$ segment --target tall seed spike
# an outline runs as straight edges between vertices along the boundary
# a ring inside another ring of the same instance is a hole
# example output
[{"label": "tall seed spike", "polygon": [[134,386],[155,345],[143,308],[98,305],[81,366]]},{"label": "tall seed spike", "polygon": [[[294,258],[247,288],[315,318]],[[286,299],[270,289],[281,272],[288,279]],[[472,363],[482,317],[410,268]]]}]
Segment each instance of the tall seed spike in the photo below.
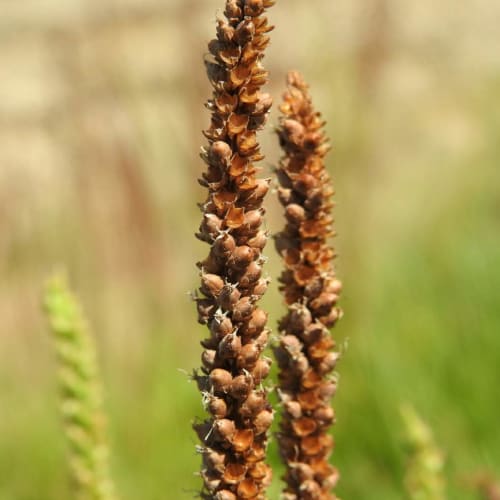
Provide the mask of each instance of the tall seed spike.
[{"label": "tall seed spike", "polygon": [[200,498],[224,500],[240,498],[263,499],[270,480],[270,468],[264,465],[268,429],[272,419],[266,393],[261,391],[260,384],[269,372],[269,361],[260,357],[268,337],[265,332],[266,314],[256,306],[266,287],[266,281],[261,281],[262,253],[267,237],[262,227],[262,202],[268,190],[268,181],[256,178],[258,169],[255,165],[261,158],[256,131],[262,128],[272,102],[268,94],[261,92],[261,88],[267,81],[267,74],[261,63],[268,40],[264,33],[270,30],[264,13],[273,4],[268,0],[226,0],[224,18],[217,22],[217,38],[209,43],[210,59],[206,61],[207,75],[214,88],[210,101],[211,125],[205,133],[209,145],[201,150],[206,166],[202,184],[208,190],[206,203],[202,204],[203,218],[198,237],[211,246],[208,258],[201,262],[201,296],[196,300],[200,322],[207,325],[210,331],[208,338],[202,341],[205,351],[202,357],[204,378],[199,388],[205,392],[206,406],[211,415],[198,433],[203,445],[209,447],[214,457],[224,456],[225,469],[212,460],[204,459],[201,476],[204,482]]},{"label": "tall seed spike", "polygon": [[341,287],[335,275],[332,259],[334,252],[329,243],[333,187],[323,162],[327,141],[322,128],[324,124],[313,107],[307,86],[299,72],[289,72],[288,87],[284,94],[278,136],[284,154],[277,169],[277,176],[281,186],[278,192],[279,199],[285,210],[286,226],[276,237],[276,246],[283,259],[284,269],[280,278],[282,292],[288,307],[287,314],[279,321],[280,339],[275,351],[279,365],[279,391],[284,405],[279,437],[280,453],[286,466],[284,498],[336,499],[332,490],[339,474],[327,461],[334,445],[327,432],[334,419],[329,405],[336,386],[326,378],[334,368],[337,356],[330,350],[335,344],[327,332],[340,316],[336,307]]}]

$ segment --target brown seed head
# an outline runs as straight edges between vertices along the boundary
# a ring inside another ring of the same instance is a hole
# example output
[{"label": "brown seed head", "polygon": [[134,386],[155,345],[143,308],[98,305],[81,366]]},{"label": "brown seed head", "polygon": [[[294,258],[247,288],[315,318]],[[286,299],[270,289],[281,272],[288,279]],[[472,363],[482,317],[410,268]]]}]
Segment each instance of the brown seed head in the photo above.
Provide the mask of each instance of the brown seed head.
[{"label": "brown seed head", "polygon": [[203,216],[197,237],[211,246],[208,256],[198,264],[201,276],[200,297],[196,298],[199,322],[209,326],[209,336],[200,342],[205,350],[202,356],[203,374],[195,377],[211,417],[196,430],[205,447],[224,459],[220,463],[205,457],[202,474],[204,486],[200,495],[202,499],[229,500],[245,498],[262,500],[270,480],[270,471],[264,464],[267,437],[262,412],[269,413],[266,392],[256,388],[269,372],[270,361],[259,358],[269,338],[265,325],[268,316],[256,305],[269,283],[262,276],[262,252],[268,236],[262,226],[263,216],[262,202],[269,189],[269,179],[258,179],[259,163],[263,158],[256,134],[265,124],[273,100],[261,89],[269,77],[262,65],[264,50],[269,42],[268,32],[272,29],[264,15],[266,9],[274,3],[270,0],[226,0],[224,14],[216,23],[216,38],[207,45],[209,53],[205,63],[208,78],[213,87],[213,93],[205,106],[211,114],[210,125],[203,133],[208,142],[200,154],[206,168],[198,182],[207,190],[206,200],[200,206]]},{"label": "brown seed head", "polygon": [[333,206],[331,199],[334,191],[324,164],[324,157],[329,147],[323,129],[324,122],[313,108],[307,85],[299,73],[291,72],[288,77],[288,87],[281,106],[282,115],[278,135],[284,154],[276,171],[279,183],[278,197],[285,210],[286,226],[275,238],[276,247],[283,259],[284,269],[279,279],[288,312],[279,322],[280,346],[275,351],[279,367],[279,386],[284,409],[279,440],[280,452],[287,466],[285,498],[307,500],[334,499],[331,489],[335,482],[332,478],[336,478],[327,460],[334,444],[327,432],[335,418],[329,402],[336,389],[336,383],[328,378],[339,356],[332,349],[334,345],[328,330],[341,317],[337,304],[342,286],[336,277],[332,261],[336,253],[327,240],[333,234],[331,210]]}]

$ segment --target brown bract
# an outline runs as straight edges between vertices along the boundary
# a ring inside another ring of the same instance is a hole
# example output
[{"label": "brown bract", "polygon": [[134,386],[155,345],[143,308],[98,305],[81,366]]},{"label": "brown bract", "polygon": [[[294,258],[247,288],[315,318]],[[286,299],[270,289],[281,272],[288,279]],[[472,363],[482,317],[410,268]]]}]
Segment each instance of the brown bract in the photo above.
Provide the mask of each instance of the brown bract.
[{"label": "brown bract", "polygon": [[257,178],[257,164],[262,158],[256,134],[264,125],[273,100],[260,89],[267,81],[267,72],[262,66],[263,53],[269,41],[268,33],[272,28],[263,14],[274,2],[270,0],[227,0],[223,17],[217,20],[217,37],[208,44],[209,53],[205,62],[208,77],[213,87],[213,96],[206,104],[211,113],[211,124],[204,134],[209,143],[200,153],[207,166],[199,182],[209,193],[202,207],[203,216],[197,237],[211,246],[207,259],[197,263],[202,277],[197,299],[198,321],[208,327],[209,335],[203,340],[202,369],[195,376],[210,417],[194,427],[201,441],[203,489],[200,496],[205,499],[265,499],[265,490],[271,479],[271,469],[264,463],[268,430],[271,424],[273,413],[261,384],[269,372],[270,360],[261,356],[269,338],[266,328],[267,314],[256,305],[267,287],[268,280],[262,276],[262,254],[268,236],[262,228],[262,202],[269,188],[269,180]]},{"label": "brown bract", "polygon": [[324,165],[324,157],[330,148],[323,132],[324,123],[312,105],[307,86],[299,73],[291,72],[288,76],[288,87],[280,109],[282,113],[278,135],[284,154],[276,171],[281,186],[278,191],[280,201],[285,208],[286,226],[276,237],[276,247],[283,259],[284,269],[280,277],[280,288],[289,310],[279,323],[280,341],[275,351],[279,367],[279,391],[283,406],[283,416],[278,437],[281,455],[286,465],[284,499],[289,500],[332,500],[336,498],[332,491],[338,478],[338,471],[327,462],[334,445],[328,430],[335,420],[330,401],[336,389],[335,379],[330,376],[339,355],[331,350],[336,346],[328,331],[342,314],[336,305],[341,289],[341,282],[336,278],[332,262],[334,251],[328,244],[328,238],[333,235],[331,210],[333,189]]}]

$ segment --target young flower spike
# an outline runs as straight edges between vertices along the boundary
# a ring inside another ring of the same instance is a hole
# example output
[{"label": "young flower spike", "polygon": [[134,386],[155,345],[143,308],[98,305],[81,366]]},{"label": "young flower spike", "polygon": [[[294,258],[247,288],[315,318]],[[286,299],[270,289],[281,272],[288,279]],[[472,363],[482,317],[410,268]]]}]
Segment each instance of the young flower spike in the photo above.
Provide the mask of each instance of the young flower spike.
[{"label": "young flower spike", "polygon": [[72,483],[72,492],[77,500],[116,500],[113,483],[110,475],[108,459],[109,452],[105,434],[105,418],[102,407],[101,394],[101,386],[96,357],[95,347],[80,305],[76,298],[69,290],[64,276],[55,276],[48,282],[44,296],[44,307],[52,333],[57,354],[57,362],[59,370],[59,381],[61,396],[61,409],[66,437],[69,445],[70,455],[69,465]]},{"label": "young flower spike", "polygon": [[331,492],[338,479],[338,471],[327,462],[334,443],[328,431],[334,420],[334,412],[329,403],[336,389],[336,381],[331,375],[339,354],[331,350],[336,346],[328,331],[342,314],[337,304],[342,283],[336,278],[332,262],[334,251],[328,244],[328,238],[333,235],[331,210],[333,189],[324,165],[324,157],[329,147],[322,128],[324,124],[319,113],[314,111],[306,85],[300,74],[291,71],[288,76],[288,88],[284,95],[278,134],[284,153],[277,170],[280,186],[278,190],[279,198],[285,209],[286,226],[276,237],[276,246],[284,262],[285,267],[280,277],[280,288],[289,311],[279,322],[280,340],[275,352],[279,368],[279,390],[283,411],[278,438],[281,456],[286,466],[284,499],[289,500],[332,500],[337,497]]},{"label": "young flower spike", "polygon": [[199,182],[209,191],[202,208],[203,216],[197,237],[210,245],[209,256],[198,264],[201,277],[200,293],[196,298],[199,322],[208,326],[210,336],[202,341],[203,348],[201,373],[195,376],[210,415],[207,420],[194,426],[201,442],[203,488],[201,494],[202,499],[263,499],[271,478],[271,469],[264,463],[268,430],[272,421],[273,413],[261,384],[269,372],[270,360],[261,355],[267,343],[266,314],[256,305],[267,286],[267,279],[262,276],[262,250],[268,237],[262,227],[263,209],[261,205],[269,187],[269,180],[258,178],[256,163],[262,159],[256,134],[264,126],[272,101],[269,95],[260,91],[268,76],[261,63],[269,38],[267,34],[272,28],[263,14],[274,2],[270,0],[227,0],[223,17],[217,20],[217,36],[208,45],[210,54],[205,62],[208,77],[213,87],[213,96],[206,104],[211,113],[211,125],[204,133],[209,143],[200,153],[207,166]]}]

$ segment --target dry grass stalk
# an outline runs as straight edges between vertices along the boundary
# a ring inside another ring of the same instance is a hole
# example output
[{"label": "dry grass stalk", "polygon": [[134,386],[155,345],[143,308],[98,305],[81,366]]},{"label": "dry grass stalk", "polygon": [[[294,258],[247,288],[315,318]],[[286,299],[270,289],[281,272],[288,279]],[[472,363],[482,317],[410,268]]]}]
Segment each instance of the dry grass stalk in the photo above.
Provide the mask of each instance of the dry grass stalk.
[{"label": "dry grass stalk", "polygon": [[273,0],[227,0],[223,18],[217,20],[217,38],[209,43],[210,59],[206,63],[208,77],[213,86],[213,95],[206,105],[212,114],[210,127],[204,133],[209,143],[202,151],[202,157],[208,166],[199,182],[208,189],[208,197],[202,207],[203,217],[197,237],[211,246],[208,257],[198,264],[201,276],[200,296],[196,298],[199,323],[209,326],[209,337],[203,341],[202,373],[195,376],[211,417],[194,427],[201,441],[203,489],[200,496],[205,499],[227,500],[236,499],[263,499],[271,478],[271,468],[264,463],[267,443],[267,432],[272,422],[273,412],[267,400],[267,393],[261,384],[270,371],[270,360],[261,355],[268,341],[267,314],[256,304],[267,288],[268,280],[262,277],[262,250],[268,237],[262,227],[262,201],[269,188],[269,181],[257,177],[258,169],[254,164],[262,159],[255,133],[264,126],[272,101],[269,95],[260,91],[269,76],[260,63],[270,38],[266,34],[271,30],[264,11],[273,4]]},{"label": "dry grass stalk", "polygon": [[276,237],[276,247],[283,259],[285,268],[280,277],[281,287],[289,312],[279,322],[280,340],[275,352],[279,366],[279,390],[283,408],[283,416],[278,437],[281,455],[286,465],[284,498],[288,500],[297,499],[335,499],[335,495],[331,492],[338,479],[338,472],[328,461],[334,443],[328,431],[335,419],[330,400],[336,389],[336,380],[331,375],[339,354],[331,350],[336,346],[329,332],[342,313],[336,305],[342,285],[336,277],[332,263],[334,252],[327,239],[333,234],[331,213],[333,189],[324,165],[324,156],[330,149],[322,128],[324,124],[319,113],[315,112],[305,83],[300,74],[291,71],[288,76],[288,86],[281,109],[282,113],[278,134],[284,153],[277,170],[280,185],[278,197],[285,208],[286,226]]}]

